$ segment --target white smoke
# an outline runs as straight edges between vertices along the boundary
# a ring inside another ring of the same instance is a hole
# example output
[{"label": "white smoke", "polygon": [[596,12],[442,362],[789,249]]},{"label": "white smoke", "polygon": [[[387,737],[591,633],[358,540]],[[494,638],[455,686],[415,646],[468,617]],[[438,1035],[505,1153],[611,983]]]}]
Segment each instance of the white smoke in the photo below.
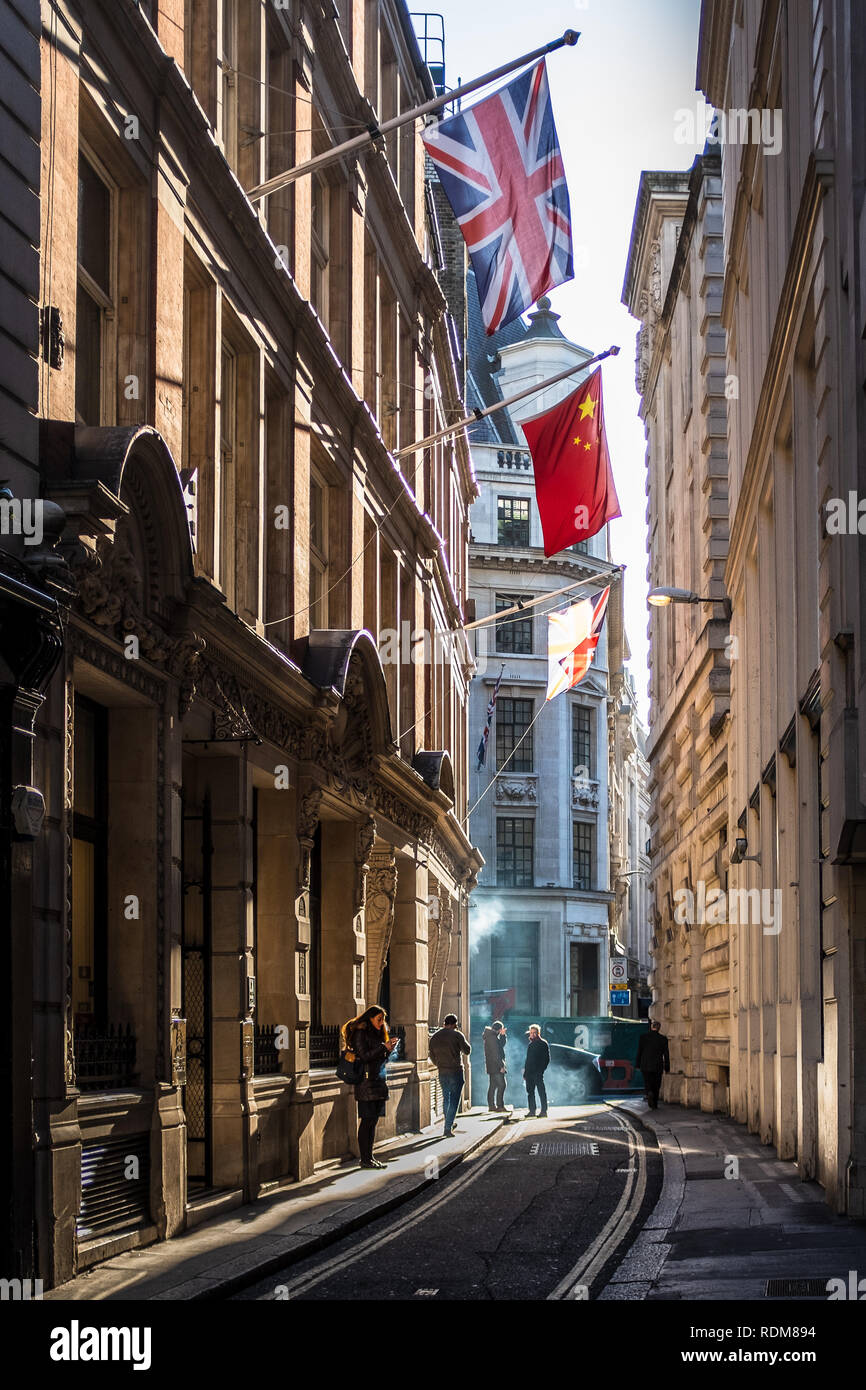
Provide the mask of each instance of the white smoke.
[{"label": "white smoke", "polygon": [[502,929],[505,925],[505,903],[499,899],[492,898],[470,902],[469,925],[468,930],[470,953],[475,954],[482,942]]}]

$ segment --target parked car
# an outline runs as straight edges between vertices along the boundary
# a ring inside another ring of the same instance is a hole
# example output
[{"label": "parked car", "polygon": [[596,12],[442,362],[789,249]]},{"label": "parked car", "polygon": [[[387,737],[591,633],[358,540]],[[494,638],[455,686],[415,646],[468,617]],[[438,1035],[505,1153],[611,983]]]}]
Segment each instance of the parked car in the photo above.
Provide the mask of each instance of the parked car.
[{"label": "parked car", "polygon": [[550,1043],[551,1064],[545,1077],[550,1104],[571,1104],[593,1100],[602,1094],[603,1084],[599,1055],[584,1049],[557,1043]]}]

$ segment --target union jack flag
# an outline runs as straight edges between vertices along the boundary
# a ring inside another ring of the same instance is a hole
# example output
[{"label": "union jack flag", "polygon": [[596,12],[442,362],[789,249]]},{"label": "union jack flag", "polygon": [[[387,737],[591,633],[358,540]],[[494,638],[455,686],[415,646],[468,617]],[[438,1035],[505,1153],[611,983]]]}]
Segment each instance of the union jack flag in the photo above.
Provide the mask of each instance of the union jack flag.
[{"label": "union jack flag", "polygon": [[499,676],[487,707],[486,716],[486,723],[479,744],[476,755],[476,772],[480,772],[485,763],[487,747],[489,737],[498,694],[502,681],[504,670],[504,664],[501,668]]},{"label": "union jack flag", "polygon": [[563,165],[552,113],[545,61],[541,60],[493,95],[426,131],[423,139],[465,239],[476,276],[484,321],[488,336],[516,318],[548,290],[573,277],[570,207]]}]

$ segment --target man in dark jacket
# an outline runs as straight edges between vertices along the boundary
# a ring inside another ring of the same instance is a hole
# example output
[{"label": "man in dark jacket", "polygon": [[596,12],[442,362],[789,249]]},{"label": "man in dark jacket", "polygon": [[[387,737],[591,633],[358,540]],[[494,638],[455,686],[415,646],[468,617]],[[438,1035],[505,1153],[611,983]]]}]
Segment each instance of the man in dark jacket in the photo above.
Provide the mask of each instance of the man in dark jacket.
[{"label": "man in dark jacket", "polygon": [[541,1037],[539,1025],[531,1025],[528,1031],[529,1040],[523,1073],[528,1099],[528,1117],[536,1116],[535,1095],[537,1089],[540,1105],[538,1116],[542,1118],[547,1117],[547,1096],[543,1078],[543,1074],[550,1062],[550,1050],[547,1041]]},{"label": "man in dark jacket", "polygon": [[505,1062],[506,1031],[501,1021],[496,1021],[484,1028],[482,1036],[484,1044],[485,1066],[489,1078],[488,1093],[488,1108],[491,1112],[500,1113],[505,1111],[504,1099],[507,1069]]},{"label": "man in dark jacket", "polygon": [[428,1054],[438,1070],[443,1096],[444,1122],[444,1137],[451,1137],[454,1132],[454,1124],[464,1084],[463,1057],[471,1054],[471,1046],[457,1026],[457,1016],[450,1012],[445,1018],[443,1027],[432,1034],[429,1041]]},{"label": "man in dark jacket", "polygon": [[647,1103],[651,1109],[657,1108],[662,1077],[662,1072],[670,1072],[670,1063],[667,1037],[660,1032],[660,1021],[652,1020],[649,1032],[642,1035],[639,1041],[635,1067],[643,1073]]}]

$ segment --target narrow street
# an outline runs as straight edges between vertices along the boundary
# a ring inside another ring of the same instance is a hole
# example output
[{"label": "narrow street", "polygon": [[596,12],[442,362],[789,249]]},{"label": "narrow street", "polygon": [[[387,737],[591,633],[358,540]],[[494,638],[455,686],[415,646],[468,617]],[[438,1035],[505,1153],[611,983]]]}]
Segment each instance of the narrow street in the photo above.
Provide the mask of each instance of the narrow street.
[{"label": "narrow street", "polygon": [[[378,1300],[513,1301],[594,1298],[632,1242],[658,1199],[662,1179],[660,1154],[654,1136],[632,1117],[600,1105],[579,1108],[553,1107],[548,1120],[518,1120],[500,1130],[440,1182],[391,1214],[313,1257],[288,1266],[235,1296],[239,1300]],[[434,1163],[437,1139],[423,1139]]]}]

